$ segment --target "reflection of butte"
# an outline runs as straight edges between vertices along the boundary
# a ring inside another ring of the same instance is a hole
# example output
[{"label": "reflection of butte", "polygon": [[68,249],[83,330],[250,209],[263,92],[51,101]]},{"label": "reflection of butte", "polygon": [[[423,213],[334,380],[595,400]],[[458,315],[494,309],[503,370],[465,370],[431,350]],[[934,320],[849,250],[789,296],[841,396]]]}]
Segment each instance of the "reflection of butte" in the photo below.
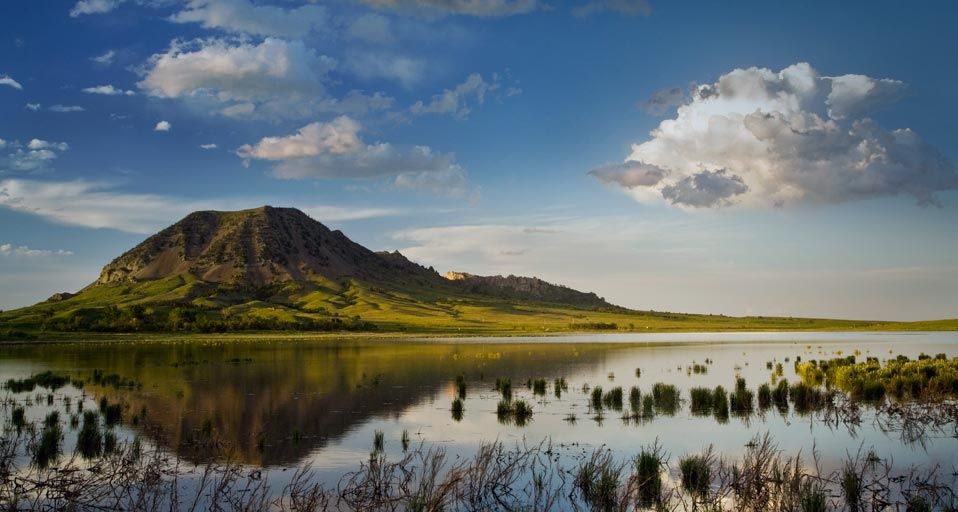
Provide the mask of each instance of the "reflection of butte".
[{"label": "reflection of butte", "polygon": [[[147,364],[125,368],[114,366],[107,371],[133,376],[143,384],[142,391],[128,392],[91,386],[88,391],[107,394],[113,400],[120,398],[128,404],[127,416],[147,408],[143,431],[148,434],[160,429],[159,443],[174,448],[179,456],[192,463],[202,463],[220,454],[210,448],[207,424],[237,462],[261,466],[292,465],[301,462],[306,456],[373,418],[398,415],[450,385],[448,400],[452,400],[451,381],[461,373],[470,381],[469,396],[492,395],[492,384],[497,376],[512,376],[516,388],[523,387],[526,378],[570,377],[571,368],[596,367],[610,354],[608,345],[429,345],[376,345],[361,347],[301,347],[279,346],[264,350],[250,350],[252,362],[235,364],[218,362],[174,367]],[[194,353],[196,360],[223,361],[222,352],[211,349],[208,354]],[[475,383],[482,373],[486,382]]]}]

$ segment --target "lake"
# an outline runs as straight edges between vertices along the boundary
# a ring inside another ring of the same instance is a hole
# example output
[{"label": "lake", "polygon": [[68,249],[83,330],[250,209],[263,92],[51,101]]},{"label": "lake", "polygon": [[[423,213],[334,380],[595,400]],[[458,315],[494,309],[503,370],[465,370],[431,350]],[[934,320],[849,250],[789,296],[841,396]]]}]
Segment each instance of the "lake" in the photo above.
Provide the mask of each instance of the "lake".
[{"label": "lake", "polygon": [[[750,390],[776,379],[798,382],[793,362],[853,355],[883,360],[902,355],[915,359],[921,354],[958,356],[958,333],[775,333],[699,333],[572,335],[548,337],[398,340],[231,340],[228,335],[203,341],[10,345],[0,347],[0,381],[50,371],[88,381],[81,390],[69,385],[57,390],[52,405],[45,402],[46,391],[16,394],[3,390],[4,402],[36,399],[27,415],[38,422],[52,409],[64,410],[66,396],[74,412],[82,400],[89,411],[101,397],[124,404],[124,417],[138,416],[135,426],[129,419],[116,428],[122,440],[138,436],[193,464],[224,455],[195,441],[214,434],[234,459],[249,467],[262,468],[273,482],[283,482],[295,467],[310,465],[318,479],[332,486],[370,457],[377,432],[382,434],[381,452],[388,458],[402,457],[404,431],[410,446],[444,447],[449,457],[471,457],[483,442],[499,441],[508,446],[550,443],[558,458],[579,462],[596,448],[608,449],[623,461],[654,442],[674,458],[713,446],[718,454],[736,458],[754,437],[768,433],[784,453],[811,455],[815,449],[823,471],[839,468],[847,456],[873,451],[898,466],[935,467],[943,477],[954,474],[958,448],[954,421],[915,440],[904,442],[901,433],[881,428],[867,407],[857,425],[831,424],[817,414],[775,410],[723,417],[697,414],[688,405],[691,387],[735,389],[736,377],[744,378]],[[656,382],[675,385],[683,401],[675,411],[661,411],[642,419],[628,418],[630,388],[648,394]],[[495,389],[497,379],[510,379],[514,398],[532,405],[532,417],[524,422],[496,415],[502,394]],[[607,391],[622,386],[625,396],[623,408],[608,405],[599,412],[590,401],[597,385]],[[90,380],[95,371],[120,376],[122,385],[98,385]],[[453,414],[452,405],[459,392],[458,378],[466,386],[461,416]],[[65,428],[63,452],[72,453],[77,430]],[[545,379],[545,390],[527,386],[534,379]],[[565,383],[556,394],[556,379]],[[772,376],[780,362],[781,376]]]}]

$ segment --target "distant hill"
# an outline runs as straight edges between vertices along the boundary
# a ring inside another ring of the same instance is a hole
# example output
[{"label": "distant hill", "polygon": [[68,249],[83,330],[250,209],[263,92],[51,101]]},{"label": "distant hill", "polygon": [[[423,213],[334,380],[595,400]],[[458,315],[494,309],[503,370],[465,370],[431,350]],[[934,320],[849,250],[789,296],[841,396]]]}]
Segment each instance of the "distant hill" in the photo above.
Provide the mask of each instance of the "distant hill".
[{"label": "distant hill", "polygon": [[901,323],[758,317],[733,318],[720,315],[697,315],[630,310],[610,304],[601,297],[531,277],[478,276],[462,272],[440,273],[411,261],[398,252],[374,252],[354,242],[340,231],[332,230],[297,209],[267,207],[231,212],[211,211],[195,212],[149,238],[103,267],[98,279],[77,293],[59,292],[40,304],[0,313],[0,339],[25,339],[42,334],[105,332],[212,332],[278,330],[329,331],[333,330],[468,333],[524,333],[566,331],[736,330],[811,329],[956,329],[958,322]]},{"label": "distant hill", "polygon": [[509,303],[572,308],[590,311],[621,310],[595,295],[529,277],[483,277],[454,272],[445,277],[394,252],[374,252],[354,242],[339,230],[332,230],[297,209],[265,206],[243,211],[199,211],[158,232],[104,266],[97,280],[77,293],[59,292],[43,303],[0,315],[7,325],[62,330],[154,330],[197,327],[210,330],[292,328],[318,329],[335,328],[372,329],[384,322],[394,327],[403,323],[403,316],[461,318],[450,303],[499,304]]}]

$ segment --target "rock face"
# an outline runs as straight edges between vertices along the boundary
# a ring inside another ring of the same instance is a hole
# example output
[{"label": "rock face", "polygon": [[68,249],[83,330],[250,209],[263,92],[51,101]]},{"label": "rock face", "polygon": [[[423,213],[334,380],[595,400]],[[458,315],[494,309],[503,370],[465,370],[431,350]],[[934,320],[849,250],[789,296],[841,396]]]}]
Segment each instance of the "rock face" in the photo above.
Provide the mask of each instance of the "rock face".
[{"label": "rock face", "polygon": [[566,304],[589,308],[603,309],[615,307],[594,293],[581,292],[561,285],[552,284],[535,277],[507,276],[480,276],[462,272],[449,271],[443,276],[448,280],[454,282],[463,287],[470,292],[485,295],[508,299],[525,300]]},{"label": "rock face", "polygon": [[96,284],[106,284],[154,279],[175,275],[190,274],[205,282],[260,286],[292,281],[310,281],[317,277],[332,279],[352,277],[377,281],[415,276],[439,281],[439,275],[413,263],[398,253],[375,253],[352,241],[340,231],[333,231],[296,209],[265,206],[259,208],[234,212],[202,211],[192,213],[180,221],[152,236],[104,267]]}]

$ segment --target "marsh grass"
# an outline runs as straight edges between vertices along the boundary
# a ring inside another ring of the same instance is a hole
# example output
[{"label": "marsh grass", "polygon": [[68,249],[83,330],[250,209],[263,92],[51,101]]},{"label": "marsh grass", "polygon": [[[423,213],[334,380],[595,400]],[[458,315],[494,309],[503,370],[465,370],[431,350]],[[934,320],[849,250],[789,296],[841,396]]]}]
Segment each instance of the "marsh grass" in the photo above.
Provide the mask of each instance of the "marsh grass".
[{"label": "marsh grass", "polygon": [[758,404],[759,410],[764,412],[770,408],[772,403],[772,395],[771,388],[768,383],[762,383],[758,389]]},{"label": "marsh grass", "polygon": [[689,390],[690,396],[690,412],[695,416],[708,416],[712,414],[712,390],[702,387],[694,387]]},{"label": "marsh grass", "polygon": [[672,384],[660,383],[653,384],[652,393],[656,413],[671,416],[676,414],[681,404],[681,400],[679,392],[676,386]]},{"label": "marsh grass", "polygon": [[691,455],[681,458],[679,462],[679,466],[681,477],[681,484],[684,490],[695,497],[702,498],[707,496],[711,485],[713,456],[710,448],[704,455]]},{"label": "marsh grass", "polygon": [[511,378],[505,377],[501,377],[496,379],[495,386],[495,390],[499,392],[503,400],[508,401],[512,401],[512,385]]},{"label": "marsh grass", "polygon": [[464,376],[460,374],[456,378],[456,390],[458,399],[462,400],[466,399],[467,391],[467,387]]},{"label": "marsh grass", "polygon": [[603,394],[602,399],[602,405],[607,408],[620,412],[623,410],[623,391],[622,387],[616,387]]},{"label": "marsh grass", "polygon": [[83,423],[77,437],[77,446],[76,451],[80,453],[85,459],[92,459],[100,455],[102,451],[103,438],[99,426],[99,417],[95,411],[85,411],[83,415]]},{"label": "marsh grass", "polygon": [[464,408],[463,399],[457,398],[452,402],[451,409],[451,414],[453,419],[457,422],[463,420]]},{"label": "marsh grass", "polygon": [[657,443],[648,447],[644,447],[634,461],[635,471],[634,479],[637,505],[640,507],[651,508],[661,503],[662,499],[662,471],[665,457]]},{"label": "marsh grass", "polygon": [[717,386],[712,393],[712,409],[714,416],[719,423],[726,423],[729,418],[729,403],[727,391],[721,386]]},{"label": "marsh grass", "polygon": [[548,385],[546,380],[541,378],[537,378],[532,381],[532,386],[531,386],[534,396],[545,396],[546,394]]}]

